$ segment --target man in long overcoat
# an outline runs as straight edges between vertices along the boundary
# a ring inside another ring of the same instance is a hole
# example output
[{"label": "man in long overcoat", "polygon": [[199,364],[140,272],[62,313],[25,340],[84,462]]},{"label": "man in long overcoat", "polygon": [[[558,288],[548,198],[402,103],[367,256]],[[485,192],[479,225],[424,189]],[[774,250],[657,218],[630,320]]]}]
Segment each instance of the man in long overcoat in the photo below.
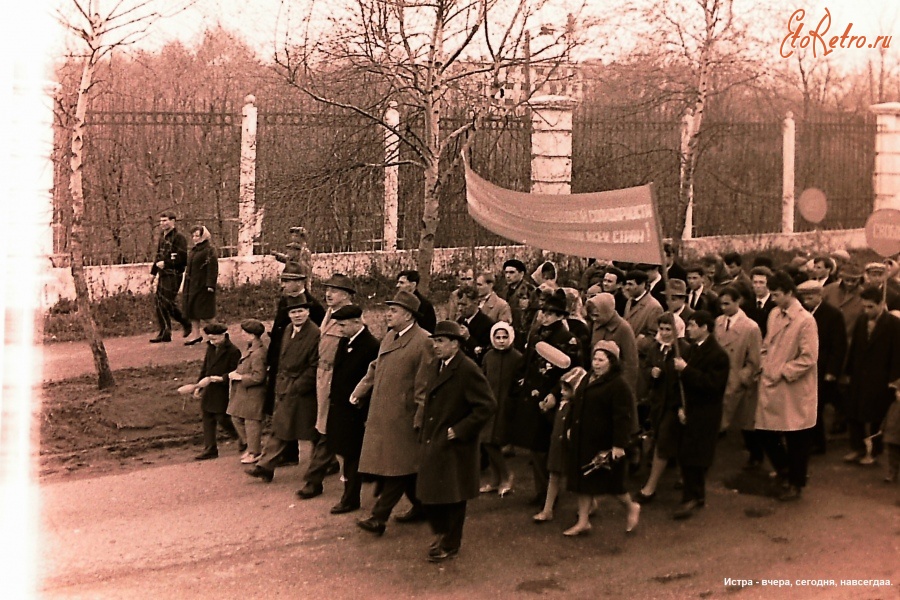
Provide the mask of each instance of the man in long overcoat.
[{"label": "man in long overcoat", "polygon": [[309,318],[310,303],[302,297],[292,297],[287,300],[288,313],[292,324],[283,334],[275,392],[276,396],[272,424],[272,434],[266,443],[262,456],[255,467],[246,471],[250,475],[268,482],[272,481],[275,468],[281,464],[281,456],[290,444],[296,445],[296,440],[313,440],[315,436],[316,402],[315,391],[315,378],[318,361],[319,329]]},{"label": "man in long overcoat", "polygon": [[844,459],[866,465],[874,463],[874,456],[880,448],[880,437],[874,440],[874,454],[867,453],[863,438],[878,432],[889,407],[894,398],[894,391],[888,385],[900,376],[900,320],[886,310],[882,298],[883,291],[875,286],[864,289],[860,295],[862,303],[862,313],[856,321],[848,355],[847,368],[852,392],[848,398],[848,426],[852,451]]},{"label": "man in long overcoat", "polygon": [[675,357],[673,361],[674,369],[679,370],[684,392],[684,419],[681,423],[677,457],[683,481],[682,504],[674,514],[675,519],[687,518],[698,508],[705,505],[705,485],[706,473],[712,464],[722,416],[723,399],[729,375],[729,358],[712,334],[715,324],[713,317],[708,311],[697,311],[689,318],[686,329],[692,344],[686,357]]},{"label": "man in long overcoat", "polygon": [[370,363],[378,357],[379,343],[362,322],[362,310],[356,305],[347,305],[333,312],[330,318],[336,325],[341,337],[334,358],[332,379],[329,394],[329,408],[326,428],[328,448],[343,459],[344,492],[339,503],[330,509],[332,514],[340,514],[357,510],[360,506],[360,495],[362,479],[359,473],[359,462],[365,429],[368,403],[356,406],[350,404],[350,397],[354,389],[366,374]]},{"label": "man in long overcoat", "polygon": [[328,308],[320,327],[319,356],[316,377],[317,413],[315,426],[316,432],[313,451],[307,470],[304,476],[305,486],[296,493],[302,499],[311,499],[323,493],[323,481],[336,460],[325,439],[327,418],[329,407],[329,395],[332,382],[334,359],[342,336],[337,323],[332,318],[335,311],[351,304],[352,297],[356,292],[349,277],[340,273],[334,273],[332,277],[324,283],[326,304]]},{"label": "man in long overcoat", "polygon": [[799,284],[798,289],[799,299],[803,305],[813,316],[816,322],[819,340],[819,353],[817,362],[818,384],[817,389],[818,395],[817,420],[813,429],[811,443],[812,453],[824,454],[826,450],[826,438],[823,418],[824,406],[831,403],[839,413],[844,414],[845,410],[840,401],[840,394],[838,388],[838,380],[844,369],[847,347],[846,329],[842,312],[838,309],[823,301],[823,290],[818,281],[810,280]]},{"label": "man in long overcoat", "polygon": [[728,381],[724,397],[722,419],[720,429],[724,433],[733,423],[741,430],[749,455],[747,467],[751,468],[760,465],[764,458],[764,451],[756,433],[754,424],[758,392],[756,382],[761,356],[762,336],[758,325],[744,313],[741,307],[746,300],[740,290],[731,286],[727,286],[720,291],[719,300],[722,313],[716,320],[715,329],[715,338],[729,356],[730,366]]},{"label": "man in long overcoat", "polygon": [[369,397],[369,409],[359,466],[361,472],[382,477],[383,487],[369,518],[358,522],[359,527],[377,535],[383,534],[388,518],[404,493],[413,505],[410,511],[395,518],[401,523],[424,519],[424,512],[415,494],[419,457],[418,430],[422,422],[422,412],[428,383],[430,362],[433,357],[433,345],[428,334],[416,322],[420,302],[413,293],[400,290],[388,304],[389,308],[387,322],[390,329],[381,344],[377,357],[351,395],[351,403],[359,403]]},{"label": "man in long overcoat", "polygon": [[779,497],[784,500],[797,500],[806,482],[811,430],[817,419],[817,388],[818,332],[814,317],[804,309],[796,298],[796,287],[786,272],[777,272],[769,279],[768,286],[776,308],[770,313],[762,352],[758,402],[755,421],[769,459],[785,486]]},{"label": "man in long overcoat", "polygon": [[487,380],[476,364],[459,349],[464,340],[461,327],[453,321],[444,321],[437,324],[433,336],[435,359],[430,367],[431,382],[428,387],[424,408],[423,426],[421,431],[422,457],[415,494],[424,505],[432,528],[437,537],[428,554],[429,561],[437,562],[453,557],[458,553],[462,535],[467,501],[479,495],[480,466],[479,461],[479,439],[481,430],[496,410],[496,403]]}]

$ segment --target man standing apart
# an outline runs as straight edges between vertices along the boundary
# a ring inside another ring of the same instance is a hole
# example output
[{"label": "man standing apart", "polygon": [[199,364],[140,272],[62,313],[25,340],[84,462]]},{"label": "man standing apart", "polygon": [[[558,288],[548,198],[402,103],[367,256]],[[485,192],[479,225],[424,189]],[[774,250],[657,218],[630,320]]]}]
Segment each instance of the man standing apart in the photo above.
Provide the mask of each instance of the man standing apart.
[{"label": "man standing apart", "polygon": [[388,303],[387,323],[390,328],[380,346],[377,359],[371,363],[365,376],[355,388],[350,399],[351,404],[359,404],[360,400],[371,395],[368,415],[361,453],[359,471],[382,477],[383,487],[369,518],[357,522],[359,527],[373,534],[383,535],[390,513],[405,493],[412,504],[411,510],[397,517],[398,522],[411,522],[424,519],[424,512],[415,492],[420,455],[418,431],[422,423],[422,413],[433,355],[433,346],[428,335],[416,322],[420,303],[413,293],[401,290]]},{"label": "man standing apart", "polygon": [[787,273],[780,271],[769,278],[768,287],[776,307],[769,315],[767,333],[763,344],[756,426],[768,457],[783,485],[779,500],[798,500],[806,483],[811,429],[815,425],[817,416],[817,364],[819,347],[818,332],[814,317],[797,301],[795,284]]},{"label": "man standing apart", "polygon": [[486,378],[477,365],[460,350],[463,339],[460,325],[452,321],[439,322],[432,337],[436,359],[430,367],[431,380],[424,405],[424,419],[421,433],[422,459],[415,494],[423,504],[430,524],[437,538],[429,550],[428,559],[432,562],[439,562],[455,557],[459,551],[465,517],[467,500],[479,496],[480,465],[479,460],[479,436],[482,428],[496,410],[496,403]]},{"label": "man standing apart", "polygon": [[338,323],[332,319],[334,313],[342,308],[351,304],[352,297],[356,292],[349,277],[340,273],[334,273],[332,277],[324,283],[325,289],[326,312],[320,327],[319,356],[316,377],[317,413],[315,426],[317,438],[314,443],[311,459],[304,477],[306,485],[296,493],[302,499],[311,499],[323,493],[323,482],[331,466],[335,464],[334,454],[326,443],[325,436],[329,404],[329,395],[332,383],[334,360],[342,336]]},{"label": "man standing apart", "polygon": [[183,327],[183,336],[187,337],[191,332],[191,322],[183,317],[175,301],[178,291],[181,286],[187,259],[187,240],[176,228],[176,215],[172,212],[164,212],[159,219],[160,231],[155,260],[151,270],[151,275],[158,275],[155,305],[159,329],[158,335],[150,340],[150,343],[171,342],[171,319],[173,318]]},{"label": "man standing apart", "polygon": [[512,324],[512,314],[511,309],[508,303],[497,295],[494,290],[495,280],[494,274],[489,272],[484,272],[477,277],[475,284],[476,289],[478,293],[479,305],[480,310],[490,318],[494,322],[503,321]]}]

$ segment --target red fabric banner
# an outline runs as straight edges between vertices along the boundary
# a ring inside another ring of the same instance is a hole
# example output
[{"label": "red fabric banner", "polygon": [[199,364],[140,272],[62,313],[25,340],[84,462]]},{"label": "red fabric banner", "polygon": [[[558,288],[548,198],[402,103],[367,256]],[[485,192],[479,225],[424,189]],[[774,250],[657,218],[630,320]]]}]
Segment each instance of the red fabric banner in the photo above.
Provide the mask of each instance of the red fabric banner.
[{"label": "red fabric banner", "polygon": [[658,224],[658,216],[652,184],[637,187],[599,192],[564,195],[532,194],[508,190],[495,185],[478,176],[465,164],[465,173],[468,210],[473,219],[490,231],[509,239],[545,250],[584,257],[654,264],[664,264]]}]

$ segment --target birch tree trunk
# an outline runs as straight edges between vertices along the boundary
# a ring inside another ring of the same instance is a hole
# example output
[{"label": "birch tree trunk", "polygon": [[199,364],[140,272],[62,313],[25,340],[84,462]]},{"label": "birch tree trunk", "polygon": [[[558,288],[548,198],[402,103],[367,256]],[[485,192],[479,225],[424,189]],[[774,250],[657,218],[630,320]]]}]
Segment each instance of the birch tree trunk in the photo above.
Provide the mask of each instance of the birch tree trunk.
[{"label": "birch tree trunk", "polygon": [[83,242],[84,230],[83,226],[84,200],[82,176],[83,172],[83,151],[87,98],[99,54],[95,49],[85,60],[77,97],[76,110],[72,126],[71,159],[70,166],[71,170],[69,189],[71,197],[71,229],[69,237],[70,267],[75,287],[78,314],[86,338],[90,346],[98,379],[98,389],[107,389],[116,385],[104,344],[99,334],[91,312],[90,295],[85,278],[83,260]]}]

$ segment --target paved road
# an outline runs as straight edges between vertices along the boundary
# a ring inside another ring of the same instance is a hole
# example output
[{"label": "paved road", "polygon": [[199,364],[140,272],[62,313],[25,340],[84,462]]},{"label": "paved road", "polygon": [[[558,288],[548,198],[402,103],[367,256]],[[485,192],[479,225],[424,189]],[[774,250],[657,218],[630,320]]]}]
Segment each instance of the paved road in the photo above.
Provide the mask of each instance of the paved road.
[{"label": "paved road", "polygon": [[[725,440],[704,511],[690,521],[674,522],[669,518],[678,496],[672,489],[673,473],[667,473],[658,499],[645,508],[639,528],[631,537],[624,533],[624,512],[610,499],[603,502],[590,536],[570,540],[560,534],[574,520],[574,499],[564,495],[555,521],[537,527],[529,521],[534,509],[525,505],[527,484],[510,498],[485,497],[471,503],[462,552],[457,560],[438,567],[423,560],[431,536],[424,524],[402,525],[391,522],[384,538],[374,538],[353,525],[360,513],[332,517],[327,509],[339,499],[337,478],[326,480],[326,495],[309,501],[295,499],[302,472],[298,466],[277,471],[275,482],[268,485],[243,475],[235,448],[225,448],[219,460],[195,463],[184,449],[175,463],[107,476],[43,484],[43,598],[407,598],[527,598],[539,595],[556,598],[897,598],[897,588],[833,587],[727,587],[724,578],[771,579],[900,579],[900,513],[897,488],[884,485],[873,471],[840,463],[841,446],[813,463],[811,486],[802,502],[784,505],[767,498],[735,494],[720,484],[722,474],[737,467],[741,459],[736,440]],[[513,466],[526,483],[529,469],[522,457]]]}]

